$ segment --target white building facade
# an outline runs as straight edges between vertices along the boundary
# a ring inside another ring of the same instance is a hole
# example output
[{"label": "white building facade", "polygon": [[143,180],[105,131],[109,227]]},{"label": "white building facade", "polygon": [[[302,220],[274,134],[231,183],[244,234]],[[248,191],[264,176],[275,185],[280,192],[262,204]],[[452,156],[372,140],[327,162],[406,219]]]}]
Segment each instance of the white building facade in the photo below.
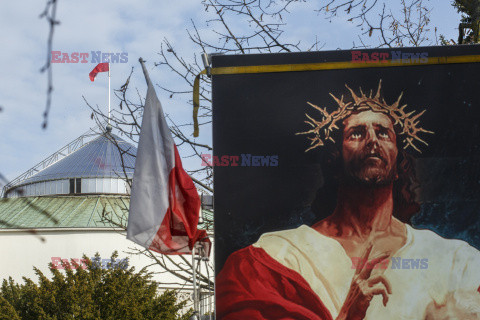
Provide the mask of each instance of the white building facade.
[{"label": "white building facade", "polygon": [[[84,255],[89,258],[93,258],[97,252],[102,260],[109,260],[114,251],[118,252],[118,259],[128,258],[130,266],[135,266],[137,271],[146,266],[150,272],[156,273],[153,279],[160,283],[161,289],[176,289],[184,293],[183,297],[190,297],[192,293],[192,285],[180,277],[176,277],[174,273],[191,278],[184,260],[177,256],[172,257],[173,262],[157,254],[157,259],[174,272],[167,272],[150,257],[140,253],[145,249],[126,239],[125,227],[127,226],[130,186],[135,162],[136,148],[108,131],[101,134],[84,135],[34,167],[4,187],[0,201],[0,245],[2,256],[0,263],[0,280],[11,277],[17,282],[22,283],[22,277],[38,280],[32,267],[36,267],[50,278],[49,264],[64,260],[81,261]],[[203,289],[202,313],[213,312],[213,293]],[[214,281],[213,264],[204,261],[200,261],[202,273]],[[212,219],[210,212],[203,211],[208,220]],[[184,256],[191,262],[192,256]],[[213,261],[213,251],[209,261]]]}]

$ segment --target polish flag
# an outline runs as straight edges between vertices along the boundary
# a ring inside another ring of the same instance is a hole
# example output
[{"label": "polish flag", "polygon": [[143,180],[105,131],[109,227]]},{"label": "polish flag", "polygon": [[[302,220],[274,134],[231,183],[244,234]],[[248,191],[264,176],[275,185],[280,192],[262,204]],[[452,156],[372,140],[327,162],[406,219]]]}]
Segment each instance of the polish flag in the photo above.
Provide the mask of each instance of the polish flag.
[{"label": "polish flag", "polygon": [[96,76],[99,72],[105,72],[109,71],[109,63],[100,63],[89,73],[89,77],[92,82],[93,82]]},{"label": "polish flag", "polygon": [[179,154],[166,122],[160,102],[157,97],[152,84],[146,72],[148,87],[137,153],[131,194],[127,233],[127,238],[151,250],[164,254],[192,254],[192,248],[196,242],[202,243],[205,255],[209,255],[210,243],[205,230],[198,230],[197,228],[201,206],[201,202],[193,181],[183,168]]}]

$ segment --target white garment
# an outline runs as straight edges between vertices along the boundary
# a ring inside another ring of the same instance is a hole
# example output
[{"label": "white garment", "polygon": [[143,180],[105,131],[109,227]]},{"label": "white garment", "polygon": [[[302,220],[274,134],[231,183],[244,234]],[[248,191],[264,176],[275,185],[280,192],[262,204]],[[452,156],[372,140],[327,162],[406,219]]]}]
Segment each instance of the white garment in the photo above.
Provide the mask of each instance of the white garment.
[{"label": "white garment", "polygon": [[[404,246],[391,256],[399,259],[428,259],[428,267],[424,269],[417,268],[411,269],[392,269],[392,261],[384,274],[391,284],[392,290],[387,306],[383,306],[381,295],[376,295],[371,302],[365,318],[370,320],[385,319],[424,319],[425,309],[432,300],[442,304],[448,292],[459,290],[476,291],[480,285],[480,252],[463,241],[445,239],[430,230],[419,230],[406,225],[407,233],[407,240]],[[296,271],[309,283],[312,289],[320,298],[335,320],[346,298],[355,270],[352,266],[352,262],[339,242],[321,234],[310,227],[303,225],[296,229],[267,233],[261,236],[255,247],[263,248],[270,256],[286,267]]]}]

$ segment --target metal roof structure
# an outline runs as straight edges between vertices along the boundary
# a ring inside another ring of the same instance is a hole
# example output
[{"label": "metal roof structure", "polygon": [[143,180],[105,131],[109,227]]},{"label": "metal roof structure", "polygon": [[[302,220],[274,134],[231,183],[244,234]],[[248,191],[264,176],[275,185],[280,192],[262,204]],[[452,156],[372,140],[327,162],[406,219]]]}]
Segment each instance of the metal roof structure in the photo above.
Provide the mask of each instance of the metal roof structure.
[{"label": "metal roof structure", "polygon": [[[29,178],[21,182],[22,185],[34,182],[49,180],[54,180],[67,178],[108,177],[125,177],[126,172],[128,178],[132,178],[134,169],[137,148],[112,133],[108,138],[106,133],[89,142],[73,153],[48,167]],[[124,152],[123,157],[117,147],[112,141],[113,138]],[[125,173],[123,169],[125,166]]]},{"label": "metal roof structure", "polygon": [[98,195],[81,197],[71,196],[41,197],[9,198],[0,199],[0,229],[71,228],[111,228],[120,225],[126,225],[128,214],[129,196],[112,196]]},{"label": "metal roof structure", "polygon": [[[38,183],[66,180],[80,178],[102,179],[106,178],[121,179],[132,179],[133,175],[137,148],[111,132],[108,131],[102,134],[91,133],[83,135],[44,160],[26,172],[21,175],[4,187],[3,194],[5,196],[10,192],[21,187],[35,184],[35,188],[45,188]],[[61,192],[49,192],[47,190],[38,192],[25,195],[44,195],[57,193],[62,194],[69,193],[64,190]],[[85,142],[85,140],[94,137],[91,141]]]},{"label": "metal roof structure", "polygon": [[[0,198],[0,229],[75,228],[109,228],[126,226],[130,199],[129,194],[129,181],[133,176],[137,148],[111,132],[107,127],[106,132],[98,133],[90,131],[73,141],[8,184],[4,189],[4,198]],[[202,201],[204,210],[199,222],[199,228],[212,229],[213,212],[208,210],[213,204],[212,196],[202,195]],[[19,194],[15,197],[6,197],[15,193]]]},{"label": "metal roof structure", "polygon": [[[87,196],[52,196],[13,198],[6,198],[0,199],[0,230],[17,229],[71,228],[109,228],[126,226],[127,222],[130,200],[129,196],[95,195]],[[203,218],[200,222],[198,227],[201,229],[212,229],[211,224],[213,220],[213,212],[207,210],[203,210]]]}]

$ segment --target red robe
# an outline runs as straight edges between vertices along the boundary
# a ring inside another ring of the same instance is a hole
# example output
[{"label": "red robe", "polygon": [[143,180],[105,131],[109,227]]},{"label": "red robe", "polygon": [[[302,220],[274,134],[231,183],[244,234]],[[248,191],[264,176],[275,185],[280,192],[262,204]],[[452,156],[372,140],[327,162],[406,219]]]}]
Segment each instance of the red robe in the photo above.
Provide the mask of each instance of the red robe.
[{"label": "red robe", "polygon": [[267,254],[263,249],[249,246],[234,253],[230,256],[216,279],[216,297],[217,319],[224,320],[259,320],[263,319],[274,320],[333,320],[331,315],[318,296],[310,287],[308,283],[296,272],[282,265]]}]

